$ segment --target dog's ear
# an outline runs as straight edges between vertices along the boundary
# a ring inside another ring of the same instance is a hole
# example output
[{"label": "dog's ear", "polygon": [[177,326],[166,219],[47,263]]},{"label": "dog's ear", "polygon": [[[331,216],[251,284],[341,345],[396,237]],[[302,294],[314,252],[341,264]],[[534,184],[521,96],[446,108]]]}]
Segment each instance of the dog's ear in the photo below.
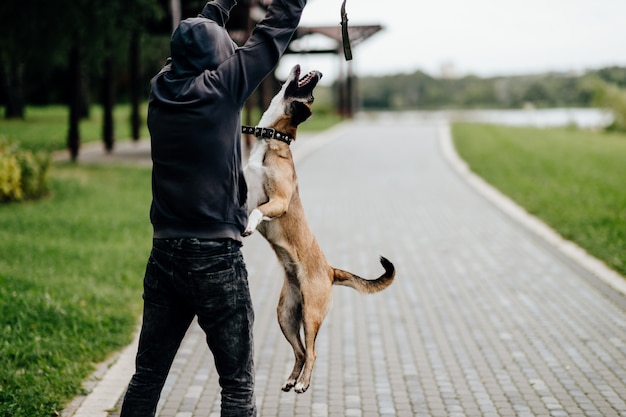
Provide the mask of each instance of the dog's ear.
[{"label": "dog's ear", "polygon": [[293,101],[291,104],[291,123],[294,127],[298,125],[303,122],[310,117],[312,113],[309,107],[305,104],[301,102],[297,101]]}]

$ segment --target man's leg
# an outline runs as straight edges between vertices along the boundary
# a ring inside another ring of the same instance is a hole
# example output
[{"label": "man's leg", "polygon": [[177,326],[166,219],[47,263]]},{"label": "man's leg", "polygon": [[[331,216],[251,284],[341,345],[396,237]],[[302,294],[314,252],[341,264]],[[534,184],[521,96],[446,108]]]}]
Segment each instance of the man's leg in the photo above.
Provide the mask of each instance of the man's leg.
[{"label": "man's leg", "polygon": [[194,316],[193,311],[183,304],[178,302],[168,264],[170,257],[153,249],[147,268],[144,280],[144,307],[143,320],[136,360],[136,370],[129,384],[124,400],[120,417],[154,417],[160,394],[177,351],[184,336]]},{"label": "man's leg", "polygon": [[[256,417],[256,409],[254,391],[253,342],[252,338],[254,315],[248,285],[246,268],[238,248],[234,252],[225,256],[233,264],[228,273],[222,272],[215,274],[213,278],[197,283],[200,294],[208,294],[208,297],[199,299],[200,303],[196,308],[199,324],[207,335],[207,342],[213,354],[222,389],[221,417]],[[219,303],[215,297],[219,294]]]}]

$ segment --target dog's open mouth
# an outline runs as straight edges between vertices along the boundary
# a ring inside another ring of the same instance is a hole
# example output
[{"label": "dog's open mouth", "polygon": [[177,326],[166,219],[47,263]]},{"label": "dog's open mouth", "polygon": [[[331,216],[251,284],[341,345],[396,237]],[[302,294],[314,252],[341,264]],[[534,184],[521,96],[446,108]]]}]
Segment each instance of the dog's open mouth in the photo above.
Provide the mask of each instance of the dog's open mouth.
[{"label": "dog's open mouth", "polygon": [[301,78],[300,77],[300,66],[296,65],[292,70],[291,77],[290,76],[291,81],[288,83],[285,95],[288,97],[293,97],[308,98],[308,101],[312,101],[312,94],[313,90],[323,75],[321,72],[314,70],[308,73]]},{"label": "dog's open mouth", "polygon": [[298,81],[298,88],[302,88],[315,79],[316,83],[321,78],[321,74],[317,71],[311,71]]}]

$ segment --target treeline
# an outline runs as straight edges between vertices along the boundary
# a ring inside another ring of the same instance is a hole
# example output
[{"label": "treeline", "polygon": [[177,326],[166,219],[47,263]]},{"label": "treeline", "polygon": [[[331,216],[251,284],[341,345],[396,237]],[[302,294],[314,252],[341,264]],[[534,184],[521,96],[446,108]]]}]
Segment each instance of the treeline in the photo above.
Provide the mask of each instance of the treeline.
[{"label": "treeline", "polygon": [[[132,77],[140,76],[139,83],[145,91],[147,82],[161,67],[169,53],[169,38],[173,28],[172,5],[177,1],[167,0],[108,0],[104,2],[95,2],[87,0],[61,0],[49,1],[37,0],[26,4],[17,0],[0,1],[0,103],[5,109],[5,117],[21,117],[25,104],[43,105],[54,103],[68,103],[74,88],[73,83],[79,75],[82,100],[101,102],[109,86],[120,101],[130,100]],[[180,19],[197,15],[207,0],[178,0]]]},{"label": "treeline", "polygon": [[68,125],[68,146],[74,159],[77,154],[80,141],[79,120],[87,116],[91,103],[101,103],[104,110],[103,139],[108,150],[113,147],[113,123],[112,110],[115,102],[123,100],[131,103],[133,137],[138,137],[140,118],[138,111],[140,102],[145,100],[148,80],[160,67],[169,53],[169,38],[173,25],[172,11],[175,4],[177,13],[182,18],[198,15],[206,0],[175,1],[171,0],[109,0],[102,2],[86,0],[65,0],[21,2],[17,0],[5,0],[0,2],[0,100],[5,118],[23,118],[26,104],[67,103],[70,109]]},{"label": "treeline", "polygon": [[421,71],[412,73],[381,77],[364,77],[359,80],[360,105],[364,110],[387,109],[397,110],[404,109],[471,108],[519,108],[530,105],[541,108],[550,107],[589,107],[600,104],[598,98],[608,85],[621,89],[626,88],[626,67],[609,67],[580,74],[564,73],[550,73],[534,75],[482,78],[474,76],[468,76],[454,79],[433,77]]}]

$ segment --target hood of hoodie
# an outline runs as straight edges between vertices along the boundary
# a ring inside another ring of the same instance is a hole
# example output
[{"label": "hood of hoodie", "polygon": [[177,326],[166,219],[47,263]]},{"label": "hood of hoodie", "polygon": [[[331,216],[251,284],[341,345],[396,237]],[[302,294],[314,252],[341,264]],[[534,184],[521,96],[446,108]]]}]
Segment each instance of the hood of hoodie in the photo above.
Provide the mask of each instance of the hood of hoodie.
[{"label": "hood of hoodie", "polygon": [[203,17],[195,17],[183,20],[179,25],[172,36],[170,45],[172,62],[171,73],[175,78],[194,76],[199,74],[206,70],[212,70],[216,68],[235,52],[235,45],[224,28],[214,21]]}]

